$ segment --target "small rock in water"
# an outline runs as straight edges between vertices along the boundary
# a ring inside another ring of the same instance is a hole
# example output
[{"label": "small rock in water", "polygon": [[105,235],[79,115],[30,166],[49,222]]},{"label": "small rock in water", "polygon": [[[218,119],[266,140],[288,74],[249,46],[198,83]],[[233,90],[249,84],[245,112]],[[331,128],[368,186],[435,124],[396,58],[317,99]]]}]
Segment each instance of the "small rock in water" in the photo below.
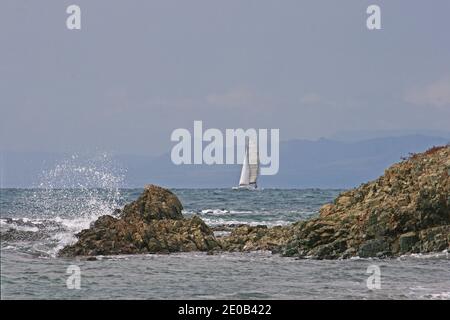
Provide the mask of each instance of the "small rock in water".
[{"label": "small rock in water", "polygon": [[145,186],[144,191],[137,200],[125,206],[118,218],[108,215],[102,216],[92,224],[90,228],[77,233],[78,241],[73,245],[67,246],[59,252],[59,256],[85,256],[146,253],[163,253],[193,251],[208,251],[220,249],[220,244],[214,236],[213,231],[197,216],[185,220],[182,214],[182,205],[176,196],[168,190],[154,185]]}]

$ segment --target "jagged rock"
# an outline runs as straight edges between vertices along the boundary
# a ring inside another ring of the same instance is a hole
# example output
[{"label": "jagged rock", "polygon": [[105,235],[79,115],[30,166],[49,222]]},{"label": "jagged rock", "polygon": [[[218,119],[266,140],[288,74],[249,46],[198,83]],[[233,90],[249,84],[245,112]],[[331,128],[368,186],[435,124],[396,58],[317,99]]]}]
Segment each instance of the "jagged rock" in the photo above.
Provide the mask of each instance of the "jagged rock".
[{"label": "jagged rock", "polygon": [[122,213],[122,218],[127,221],[141,220],[143,219],[147,221],[162,219],[183,219],[182,210],[182,205],[178,198],[170,191],[161,187],[154,185],[146,185],[144,191],[137,200],[125,206]]},{"label": "jagged rock", "polygon": [[384,175],[374,181],[362,185],[358,188],[344,192],[331,204],[324,205],[321,209],[319,217],[304,223],[293,226],[295,237],[282,248],[285,255],[310,256],[318,258],[347,258],[352,256],[371,257],[397,255],[418,252],[424,253],[450,249],[450,146],[435,147],[423,153],[413,155],[408,159],[392,166],[386,170]]},{"label": "jagged rock", "polygon": [[401,253],[411,252],[415,252],[416,250],[416,244],[419,240],[419,239],[416,232],[409,232],[404,234],[399,237],[399,244],[400,248],[399,248]]},{"label": "jagged rock", "polygon": [[[390,250],[390,246],[389,243],[386,238],[379,238],[375,239],[371,239],[366,241],[361,244],[360,243],[358,254],[359,256],[364,258],[371,257],[378,257],[382,256],[389,255]],[[338,255],[341,252],[337,252]]]},{"label": "jagged rock", "polygon": [[265,226],[255,226],[243,225],[234,229],[229,236],[223,237],[221,240],[222,249],[229,251],[244,251],[267,250],[277,252],[280,247],[286,244],[293,235],[292,228],[279,226],[268,228]]},{"label": "jagged rock", "polygon": [[125,207],[119,218],[107,215],[101,217],[93,223],[89,229],[84,230],[77,234],[78,240],[74,245],[67,246],[59,252],[59,256],[86,256],[145,253],[162,253],[196,251],[209,251],[221,248],[210,228],[197,216],[185,220],[181,213],[182,206],[177,197],[171,192],[163,188],[151,185],[147,186],[139,198]]}]

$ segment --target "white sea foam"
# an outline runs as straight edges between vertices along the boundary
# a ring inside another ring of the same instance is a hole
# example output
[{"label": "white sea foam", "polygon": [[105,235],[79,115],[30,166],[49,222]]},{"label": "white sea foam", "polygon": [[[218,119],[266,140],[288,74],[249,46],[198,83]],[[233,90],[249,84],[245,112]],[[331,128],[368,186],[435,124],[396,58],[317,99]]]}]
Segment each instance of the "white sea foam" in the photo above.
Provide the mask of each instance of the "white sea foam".
[{"label": "white sea foam", "polygon": [[[186,215],[191,215],[198,214],[202,215],[202,218],[207,225],[212,226],[223,225],[227,225],[246,224],[252,226],[260,225],[273,226],[281,226],[288,225],[292,223],[291,221],[283,220],[263,220],[257,221],[253,220],[249,220],[244,217],[241,219],[239,219],[239,214],[247,214],[254,213],[251,211],[242,211],[218,209],[205,209],[198,212],[190,210],[183,210],[182,213]],[[231,215],[231,214],[236,216],[236,219],[222,218],[219,216],[223,215]]]},{"label": "white sea foam", "polygon": [[16,231],[32,232],[36,232],[40,230],[36,227],[32,227],[26,226],[15,225],[14,223],[10,224],[7,224],[7,227],[11,229],[18,230]]},{"label": "white sea foam", "polygon": [[103,215],[112,214],[119,205],[121,197],[119,190],[123,182],[124,172],[114,164],[108,155],[101,154],[93,157],[83,157],[74,155],[58,164],[52,169],[42,173],[39,188],[45,190],[44,194],[38,192],[38,201],[42,211],[48,215],[55,216],[49,220],[61,225],[62,229],[50,238],[58,244],[50,250],[49,254],[54,255],[65,246],[76,241],[75,234],[89,227],[91,223]]},{"label": "white sea foam", "polygon": [[34,222],[29,220],[31,219],[23,218],[14,218],[9,220],[5,219],[0,219],[0,228],[3,229],[13,229],[19,231],[31,232],[35,232],[39,231],[39,228],[34,226]]},{"label": "white sea foam", "polygon": [[231,220],[219,218],[212,218],[204,217],[203,219],[207,225],[213,226],[222,225],[229,225],[244,224],[252,226],[263,225],[270,226],[268,227],[275,226],[279,226],[288,225],[292,222],[290,222],[283,220],[263,220],[259,221],[237,220],[238,219]]},{"label": "white sea foam", "polygon": [[209,214],[218,215],[229,214],[230,212],[230,211],[223,209],[203,209],[205,210],[201,210],[201,214]]},{"label": "white sea foam", "polygon": [[250,211],[242,211],[230,210],[230,213],[233,214],[250,214],[254,212]]},{"label": "white sea foam", "polygon": [[444,258],[450,258],[449,255],[449,251],[446,249],[440,252],[424,253],[420,253],[406,254],[399,257],[397,259],[401,260],[413,258],[416,259],[430,259],[439,258],[437,259]]},{"label": "white sea foam", "polygon": [[229,210],[221,208],[214,209],[208,208],[207,209],[203,209],[198,211],[190,210],[183,210],[182,213],[185,214],[190,214],[211,215],[233,215],[246,214],[250,214],[255,213],[255,212],[247,210]]},{"label": "white sea foam", "polygon": [[430,298],[434,300],[450,300],[450,291],[446,291],[448,292],[445,292],[433,294],[430,295]]}]

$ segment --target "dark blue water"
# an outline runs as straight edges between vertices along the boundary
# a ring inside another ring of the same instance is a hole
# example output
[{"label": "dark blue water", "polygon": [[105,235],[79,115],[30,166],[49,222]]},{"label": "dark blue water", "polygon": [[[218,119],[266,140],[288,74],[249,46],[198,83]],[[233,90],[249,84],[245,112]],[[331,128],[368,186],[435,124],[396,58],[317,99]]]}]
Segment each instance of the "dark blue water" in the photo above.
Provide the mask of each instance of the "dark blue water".
[{"label": "dark blue water", "polygon": [[[0,232],[9,235],[1,242],[1,299],[36,298],[98,298],[102,299],[117,298],[181,298],[306,299],[326,298],[365,299],[395,298],[400,299],[450,299],[450,264],[448,253],[408,256],[387,260],[359,259],[336,261],[297,260],[293,258],[285,258],[265,252],[208,255],[197,253],[180,254],[101,257],[96,261],[57,258],[56,254],[62,247],[76,240],[74,234],[86,227],[101,215],[108,214],[137,198],[142,190],[138,189],[99,189],[82,188],[78,189],[1,189],[0,206]],[[184,205],[184,215],[198,214],[210,225],[243,223],[250,224],[283,225],[316,215],[321,205],[331,201],[339,194],[339,190],[279,190],[239,191],[228,189],[173,189]],[[372,265],[379,266],[381,273],[381,289],[369,289],[366,282],[369,276],[366,269]],[[67,268],[72,265],[79,266],[81,274],[80,289],[68,289],[66,283],[68,277]]]}]

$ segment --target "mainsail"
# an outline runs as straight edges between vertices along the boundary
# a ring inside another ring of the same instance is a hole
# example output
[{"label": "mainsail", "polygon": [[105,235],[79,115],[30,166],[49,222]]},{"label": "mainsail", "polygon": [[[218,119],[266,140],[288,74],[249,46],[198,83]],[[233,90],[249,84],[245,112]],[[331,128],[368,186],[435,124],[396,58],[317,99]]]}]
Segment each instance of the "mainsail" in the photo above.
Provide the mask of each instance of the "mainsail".
[{"label": "mainsail", "polygon": [[249,138],[250,139],[246,139],[245,154],[239,184],[240,187],[252,187],[256,188],[257,184],[257,179],[259,172],[259,157],[258,152],[257,141],[253,139]]}]

